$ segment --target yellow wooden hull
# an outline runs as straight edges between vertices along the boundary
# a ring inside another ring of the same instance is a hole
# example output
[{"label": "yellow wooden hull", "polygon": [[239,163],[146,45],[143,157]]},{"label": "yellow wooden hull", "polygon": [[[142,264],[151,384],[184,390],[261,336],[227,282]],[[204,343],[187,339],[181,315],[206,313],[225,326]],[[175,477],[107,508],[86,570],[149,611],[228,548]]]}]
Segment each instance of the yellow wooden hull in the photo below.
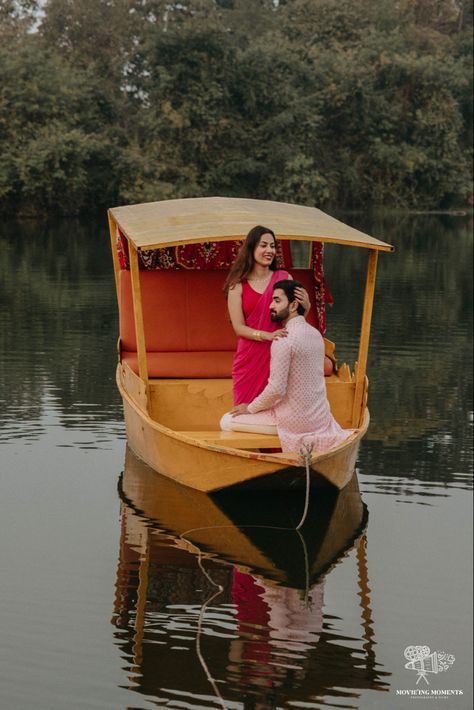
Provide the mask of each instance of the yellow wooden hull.
[{"label": "yellow wooden hull", "polygon": [[[123,400],[125,420],[128,442],[135,454],[158,472],[185,486],[208,493],[236,487],[245,487],[257,489],[292,489],[305,485],[305,472],[304,463],[300,456],[290,454],[262,453],[257,450],[245,450],[199,439],[198,433],[180,431],[164,425],[149,415],[146,406],[146,398],[141,388],[139,378],[133,379],[119,363],[117,371],[117,384]],[[323,454],[313,456],[310,465],[312,484],[330,484],[342,490],[351,479],[355,466],[360,442],[368,427],[370,418],[366,408],[363,425],[342,444]],[[175,406],[183,405],[178,401]]]}]

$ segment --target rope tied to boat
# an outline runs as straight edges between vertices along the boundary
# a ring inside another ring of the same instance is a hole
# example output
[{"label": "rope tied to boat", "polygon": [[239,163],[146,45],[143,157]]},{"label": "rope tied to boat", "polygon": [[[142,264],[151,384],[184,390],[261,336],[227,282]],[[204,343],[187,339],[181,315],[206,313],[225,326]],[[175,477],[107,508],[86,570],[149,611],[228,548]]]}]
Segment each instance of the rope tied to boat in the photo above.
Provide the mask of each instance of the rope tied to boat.
[{"label": "rope tied to boat", "polygon": [[307,516],[309,506],[310,488],[310,467],[312,456],[313,447],[313,443],[308,444],[304,443],[300,449],[300,455],[306,470],[306,482],[305,503],[303,513],[299,523],[295,529],[298,532],[303,525]]}]

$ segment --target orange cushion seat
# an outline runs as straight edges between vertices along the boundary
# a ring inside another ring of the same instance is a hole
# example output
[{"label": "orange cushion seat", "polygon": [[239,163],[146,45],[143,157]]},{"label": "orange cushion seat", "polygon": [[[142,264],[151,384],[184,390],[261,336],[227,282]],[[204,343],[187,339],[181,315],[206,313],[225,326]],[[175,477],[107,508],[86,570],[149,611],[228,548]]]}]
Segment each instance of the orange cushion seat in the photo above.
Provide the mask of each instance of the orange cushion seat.
[{"label": "orange cushion seat", "polygon": [[[150,378],[230,378],[234,352],[216,351],[211,353],[207,352],[167,352],[163,353],[153,352],[147,354],[148,372]],[[136,352],[122,352],[122,361],[127,363],[134,372],[138,373],[138,360]]]}]

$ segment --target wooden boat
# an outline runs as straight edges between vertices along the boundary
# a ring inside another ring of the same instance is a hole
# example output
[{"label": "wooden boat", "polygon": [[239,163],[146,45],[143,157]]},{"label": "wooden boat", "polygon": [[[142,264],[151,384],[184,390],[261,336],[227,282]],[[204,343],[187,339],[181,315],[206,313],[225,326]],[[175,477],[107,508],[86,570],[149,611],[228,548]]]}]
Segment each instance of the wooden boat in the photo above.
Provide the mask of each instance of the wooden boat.
[{"label": "wooden boat", "polygon": [[[360,442],[369,425],[366,371],[378,252],[394,250],[391,246],[344,224],[315,208],[258,200],[214,197],[174,200],[112,208],[109,212],[109,224],[120,318],[119,361],[117,368],[117,384],[123,400],[128,442],[136,454],[154,469],[182,484],[206,492],[240,487],[286,489],[304,485],[304,460],[299,452],[279,453],[261,451],[280,447],[278,437],[268,435],[219,431],[219,419],[232,406],[231,365],[236,340],[229,323],[222,291],[225,272],[183,269],[179,271],[139,270],[140,255],[169,247],[243,239],[255,224],[269,224],[280,240],[330,243],[368,250],[368,263],[361,323],[358,359],[353,372],[345,363],[327,379],[327,391],[332,413],[343,428],[356,430],[341,445],[323,453],[313,452],[310,461],[311,478],[314,484],[328,483],[342,489],[352,478]],[[304,284],[311,296],[314,289],[312,269],[291,269],[292,275]],[[117,238],[126,239],[130,270],[120,268]],[[163,305],[172,300],[172,321]],[[327,351],[331,352],[335,345],[326,340]]]}]

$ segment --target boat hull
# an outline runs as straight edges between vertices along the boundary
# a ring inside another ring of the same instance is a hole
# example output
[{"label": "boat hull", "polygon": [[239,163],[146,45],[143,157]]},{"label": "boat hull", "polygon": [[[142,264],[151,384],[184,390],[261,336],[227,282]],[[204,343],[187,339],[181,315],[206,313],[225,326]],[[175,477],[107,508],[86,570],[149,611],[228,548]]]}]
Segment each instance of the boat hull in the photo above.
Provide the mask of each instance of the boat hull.
[{"label": "boat hull", "polygon": [[[256,451],[248,451],[195,441],[179,432],[163,426],[151,419],[141,403],[126,389],[119,365],[117,372],[117,382],[123,401],[125,422],[128,442],[134,453],[156,471],[183,485],[208,493],[231,488],[240,488],[285,490],[303,487],[306,481],[305,465],[301,457],[282,454],[267,454]],[[310,470],[312,485],[332,485],[340,489],[344,488],[351,479],[355,467],[360,441],[368,427],[369,415],[366,409],[364,425],[344,443],[332,450],[311,459]]]}]

